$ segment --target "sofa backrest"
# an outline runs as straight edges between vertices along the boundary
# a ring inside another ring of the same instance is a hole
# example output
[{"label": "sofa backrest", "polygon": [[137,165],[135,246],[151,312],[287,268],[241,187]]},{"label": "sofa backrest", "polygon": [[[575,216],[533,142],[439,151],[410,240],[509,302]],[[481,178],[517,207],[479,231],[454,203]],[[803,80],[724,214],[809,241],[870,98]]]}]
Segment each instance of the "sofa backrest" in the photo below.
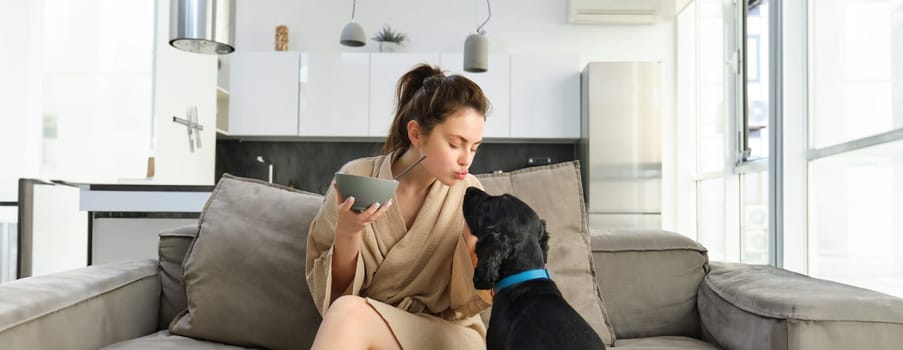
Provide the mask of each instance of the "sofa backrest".
[{"label": "sofa backrest", "polygon": [[[501,174],[491,174],[479,176],[486,190],[492,193],[511,193],[517,195],[536,209],[545,220],[551,234],[548,269],[562,290],[565,299],[573,305],[609,345],[613,343],[614,333],[605,315],[604,304],[594,278],[579,172],[578,162],[569,162],[554,165],[537,167]],[[173,317],[186,308],[185,286],[182,281],[182,262],[198,230],[196,225],[171,230],[160,234],[160,252],[161,280],[163,284],[159,325],[160,329],[166,329]]]},{"label": "sofa backrest", "polygon": [[173,318],[187,308],[187,299],[186,290],[182,278],[182,264],[188,249],[192,241],[196,236],[199,230],[198,224],[178,227],[159,233],[159,244],[158,248],[159,256],[161,287],[161,294],[158,326],[159,330],[167,329]]},{"label": "sofa backrest", "polygon": [[[705,248],[689,238],[670,232],[619,231],[595,232],[592,238],[592,258],[585,255],[586,267],[581,269],[580,251],[588,252],[585,216],[579,182],[579,166],[575,164],[562,164],[500,175],[481,176],[481,180],[488,191],[514,193],[531,202],[539,212],[549,211],[549,227],[554,227],[558,241],[552,243],[554,249],[550,249],[550,261],[566,265],[562,271],[573,270],[572,281],[565,278],[566,272],[557,273],[563,283],[563,292],[576,291],[577,301],[568,300],[587,314],[583,317],[597,320],[597,332],[611,334],[607,339],[674,335],[700,337],[699,317],[696,306],[696,291],[706,272],[707,257]],[[195,224],[161,233],[159,246],[162,290],[160,308],[159,329],[166,329],[174,316],[186,308],[186,295],[182,277],[182,261],[199,228]],[[562,173],[573,179],[576,194],[569,194],[577,203],[577,209],[571,210],[561,204],[562,190],[552,185],[561,183]],[[576,211],[576,220],[558,212],[562,207],[565,212]],[[582,279],[588,279],[589,290],[581,290]],[[565,231],[573,231],[579,234],[567,236]],[[555,266],[550,266],[550,271],[557,271]]]},{"label": "sofa backrest", "polygon": [[591,238],[597,282],[605,300],[607,310],[617,338],[634,338],[656,336],[685,336],[700,338],[700,324],[697,306],[697,290],[708,269],[707,249],[693,240],[677,233],[665,231],[616,230],[604,231],[591,230]]}]

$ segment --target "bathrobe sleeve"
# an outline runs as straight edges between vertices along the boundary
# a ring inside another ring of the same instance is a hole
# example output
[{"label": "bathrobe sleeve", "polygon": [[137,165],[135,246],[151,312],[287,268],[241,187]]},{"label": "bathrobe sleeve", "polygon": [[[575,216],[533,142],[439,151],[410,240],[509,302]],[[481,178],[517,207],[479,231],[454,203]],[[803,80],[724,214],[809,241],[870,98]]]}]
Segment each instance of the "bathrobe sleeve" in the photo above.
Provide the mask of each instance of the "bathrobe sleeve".
[{"label": "bathrobe sleeve", "polygon": [[[322,315],[326,312],[332,300],[332,258],[334,246],[334,240],[337,217],[337,201],[334,189],[330,185],[319,212],[312,222],[309,231],[307,243],[306,266],[306,279],[316,306]],[[356,260],[356,266],[353,278],[348,287],[336,295],[359,295],[364,282],[365,270],[365,264],[360,251]]]}]

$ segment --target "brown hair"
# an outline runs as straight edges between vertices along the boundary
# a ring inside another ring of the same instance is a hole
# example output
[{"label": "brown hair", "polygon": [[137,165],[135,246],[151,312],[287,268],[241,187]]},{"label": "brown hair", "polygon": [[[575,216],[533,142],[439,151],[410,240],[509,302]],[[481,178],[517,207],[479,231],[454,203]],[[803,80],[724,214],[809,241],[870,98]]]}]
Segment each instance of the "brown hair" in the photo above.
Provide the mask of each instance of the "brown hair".
[{"label": "brown hair", "polygon": [[385,143],[383,149],[383,155],[396,151],[401,152],[407,150],[411,144],[407,130],[407,124],[413,120],[417,121],[424,136],[429,134],[433,128],[445,120],[448,116],[462,108],[472,108],[485,118],[487,112],[489,108],[489,103],[480,87],[469,79],[459,75],[447,75],[437,67],[421,63],[402,76],[398,82],[396,89],[395,115]]}]

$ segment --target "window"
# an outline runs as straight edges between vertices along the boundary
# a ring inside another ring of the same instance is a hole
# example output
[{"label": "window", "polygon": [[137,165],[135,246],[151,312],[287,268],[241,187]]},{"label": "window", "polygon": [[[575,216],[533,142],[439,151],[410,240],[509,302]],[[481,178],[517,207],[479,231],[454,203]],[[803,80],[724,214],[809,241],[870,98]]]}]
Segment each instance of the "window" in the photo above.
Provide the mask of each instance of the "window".
[{"label": "window", "polygon": [[[722,1],[695,0],[678,14],[678,120],[695,125],[694,133],[682,140],[694,143],[696,151],[679,153],[680,162],[692,163],[693,177],[683,178],[695,191],[694,212],[682,214],[695,220],[697,239],[710,250],[710,259],[751,263],[770,263],[815,276],[903,297],[903,219],[899,218],[903,208],[903,45],[903,0],[812,0],[801,2],[781,2],[781,9],[768,0]],[[722,58],[726,63],[722,72],[714,68]],[[722,31],[713,23],[716,19],[724,25]]]},{"label": "window", "polygon": [[768,171],[741,174],[742,181],[741,192],[741,214],[740,218],[741,228],[741,261],[746,263],[769,264],[769,257],[768,202]]},{"label": "window", "polygon": [[809,2],[808,63],[808,96],[811,107],[809,112],[808,193],[809,275],[859,286],[898,296],[903,296],[903,224],[899,214],[903,211],[903,96],[899,92],[903,87],[903,30],[903,0],[820,0]]},{"label": "window", "polygon": [[903,297],[903,221],[898,218],[903,209],[903,141],[890,143],[811,161],[810,182],[810,234],[814,244],[810,257],[811,275],[856,285]]},{"label": "window", "polygon": [[899,72],[903,67],[903,47],[900,43],[903,38],[903,28],[900,24],[903,10],[900,0],[821,0],[810,2],[810,63],[811,81],[810,92],[812,107],[810,122],[810,143],[815,148],[821,148],[903,127],[903,96],[898,94],[893,99],[894,89],[900,91],[903,78]]},{"label": "window", "polygon": [[[691,158],[695,164],[693,182],[695,186],[695,229],[697,240],[708,248],[712,260],[764,263],[771,263],[768,210],[769,172],[763,160],[768,154],[768,96],[770,92],[768,72],[768,1],[739,2],[735,3],[716,0],[698,0],[692,2],[678,14],[678,86],[682,89],[692,89],[693,93],[678,91],[678,117],[683,121],[693,121],[695,128],[692,141],[696,146]],[[741,112],[751,108],[756,113],[746,125]],[[743,51],[744,41],[748,50],[745,60],[736,59]],[[747,79],[743,80],[743,61],[747,61]],[[739,151],[748,148],[750,152]]]},{"label": "window", "polygon": [[14,202],[0,202],[0,283],[6,282],[16,279],[17,275],[16,267],[17,265],[18,239],[18,227],[17,223],[18,219],[18,209]]},{"label": "window", "polygon": [[697,173],[706,174],[713,172],[723,172],[725,165],[725,137],[726,125],[724,63],[724,22],[722,5],[720,1],[700,1],[697,6],[699,7],[698,36],[698,95],[699,112],[698,119],[698,150]]},{"label": "window", "polygon": [[697,240],[708,249],[709,259],[715,261],[723,261],[728,260],[727,249],[728,250],[725,232],[725,213],[724,178],[715,178],[715,179],[699,181],[698,216],[697,222],[698,228],[698,236]]},{"label": "window", "polygon": [[89,0],[74,2],[66,0],[44,0],[43,15],[43,51],[37,59],[42,62],[42,83],[43,134],[41,177],[78,182],[115,182],[121,178],[144,178],[146,173],[146,158],[151,150],[152,130],[154,35],[154,1]]},{"label": "window", "polygon": [[743,149],[743,161],[768,157],[769,87],[769,4],[767,0],[749,0],[745,20],[745,115],[743,126],[745,131]]}]

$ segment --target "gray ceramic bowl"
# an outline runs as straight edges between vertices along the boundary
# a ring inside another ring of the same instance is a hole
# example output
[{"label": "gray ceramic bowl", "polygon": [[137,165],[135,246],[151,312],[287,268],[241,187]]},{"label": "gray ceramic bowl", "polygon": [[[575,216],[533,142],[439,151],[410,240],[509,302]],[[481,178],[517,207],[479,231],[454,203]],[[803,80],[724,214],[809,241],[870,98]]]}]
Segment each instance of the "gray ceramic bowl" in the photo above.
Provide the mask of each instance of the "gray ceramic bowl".
[{"label": "gray ceramic bowl", "polygon": [[351,210],[363,211],[376,202],[384,204],[391,199],[394,195],[398,185],[397,181],[393,180],[339,173],[335,173],[336,184],[343,201],[349,196],[356,198]]}]

